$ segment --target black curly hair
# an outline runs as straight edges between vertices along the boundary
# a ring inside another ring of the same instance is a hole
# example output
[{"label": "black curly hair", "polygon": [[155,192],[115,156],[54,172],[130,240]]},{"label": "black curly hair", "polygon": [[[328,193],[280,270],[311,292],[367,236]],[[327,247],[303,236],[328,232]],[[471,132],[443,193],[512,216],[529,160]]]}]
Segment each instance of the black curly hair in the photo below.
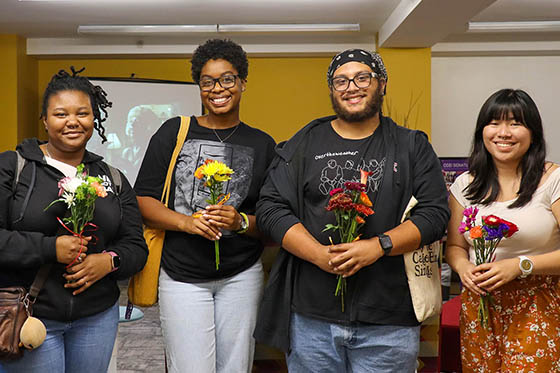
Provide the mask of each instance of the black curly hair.
[{"label": "black curly hair", "polygon": [[[70,66],[71,74],[64,70],[61,70],[52,77],[43,95],[42,105],[41,118],[45,119],[47,116],[47,110],[50,97],[62,91],[80,91],[85,93],[89,96],[94,116],[94,127],[102,139],[102,143],[106,142],[105,129],[102,124],[106,119],[108,115],[106,108],[112,107],[112,103],[107,100],[107,93],[99,86],[94,85],[85,77],[77,75],[86,69],[84,68],[76,71],[73,66]],[[100,116],[103,111],[104,117]]]},{"label": "black curly hair", "polygon": [[203,44],[198,46],[193,55],[191,61],[191,74],[194,81],[197,85],[199,83],[201,71],[204,65],[210,60],[222,59],[227,61],[232,64],[237,71],[240,79],[246,80],[248,73],[248,61],[246,53],[241,46],[229,39],[210,39]]}]

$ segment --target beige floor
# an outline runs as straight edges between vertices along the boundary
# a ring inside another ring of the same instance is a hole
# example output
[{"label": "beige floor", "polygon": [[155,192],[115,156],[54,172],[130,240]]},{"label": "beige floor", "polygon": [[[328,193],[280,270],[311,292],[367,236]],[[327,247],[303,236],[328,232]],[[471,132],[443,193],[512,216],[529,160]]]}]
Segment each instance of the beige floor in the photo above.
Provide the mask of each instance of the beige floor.
[{"label": "beige floor", "polygon": [[[159,308],[157,304],[153,307],[140,309],[145,313],[143,319],[137,321],[120,323],[117,340],[117,372],[121,373],[160,372],[165,372],[163,341],[160,325],[159,316]],[[282,354],[277,351],[269,349],[263,346],[257,346],[253,373],[276,373],[287,372]],[[121,285],[121,293],[120,304],[125,306],[127,301],[126,288],[126,283]]]}]

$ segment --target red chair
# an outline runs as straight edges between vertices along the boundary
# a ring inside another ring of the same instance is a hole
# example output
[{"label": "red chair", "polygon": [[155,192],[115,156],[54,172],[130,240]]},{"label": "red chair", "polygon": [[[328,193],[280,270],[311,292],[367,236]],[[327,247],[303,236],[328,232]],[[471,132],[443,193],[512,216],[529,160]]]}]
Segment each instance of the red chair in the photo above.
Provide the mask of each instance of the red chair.
[{"label": "red chair", "polygon": [[443,304],[440,322],[440,337],[438,363],[438,368],[440,372],[461,372],[460,343],[459,321],[459,317],[461,306],[461,296],[457,296]]}]

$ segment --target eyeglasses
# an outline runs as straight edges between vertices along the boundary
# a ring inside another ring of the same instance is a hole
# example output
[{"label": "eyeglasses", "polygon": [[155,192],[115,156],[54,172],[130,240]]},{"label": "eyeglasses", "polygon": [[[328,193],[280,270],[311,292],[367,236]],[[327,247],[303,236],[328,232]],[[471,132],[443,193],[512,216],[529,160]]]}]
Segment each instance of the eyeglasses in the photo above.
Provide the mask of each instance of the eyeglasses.
[{"label": "eyeglasses", "polygon": [[200,80],[198,85],[202,91],[210,91],[214,89],[216,82],[218,82],[222,88],[226,89],[234,87],[236,83],[236,78],[240,77],[237,75],[223,75],[222,77],[216,78],[205,77]]},{"label": "eyeglasses", "polygon": [[355,86],[359,88],[368,88],[371,84],[372,77],[377,78],[378,75],[374,72],[363,72],[365,73],[360,73],[355,76],[351,79],[344,77],[336,77],[331,80],[331,86],[337,91],[345,91],[349,88],[350,82],[354,82]]}]

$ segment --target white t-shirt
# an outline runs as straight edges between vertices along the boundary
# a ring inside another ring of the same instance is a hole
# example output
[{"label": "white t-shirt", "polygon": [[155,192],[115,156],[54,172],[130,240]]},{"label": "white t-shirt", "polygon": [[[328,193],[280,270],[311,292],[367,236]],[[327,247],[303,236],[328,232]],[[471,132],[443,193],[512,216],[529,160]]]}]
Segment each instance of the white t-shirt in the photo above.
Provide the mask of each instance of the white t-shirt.
[{"label": "white t-shirt", "polygon": [[[496,260],[511,258],[521,255],[535,255],[547,253],[560,249],[560,229],[551,209],[552,204],[560,198],[560,167],[552,172],[548,178],[535,192],[530,202],[523,207],[511,209],[507,207],[515,200],[503,202],[494,202],[487,206],[474,205],[479,208],[476,222],[478,226],[481,222],[482,216],[495,215],[516,224],[520,230],[511,237],[502,239],[496,250]],[[473,204],[465,198],[463,190],[472,182],[468,172],[459,176],[451,187],[450,191],[462,207],[467,208]],[[463,235],[470,245],[469,254],[470,261],[474,263],[474,251],[468,231]]]},{"label": "white t-shirt", "polygon": [[62,172],[66,177],[74,177],[76,174],[77,168],[73,166],[57,160],[47,155],[46,154],[45,159],[47,163],[48,164],[56,168]]}]

